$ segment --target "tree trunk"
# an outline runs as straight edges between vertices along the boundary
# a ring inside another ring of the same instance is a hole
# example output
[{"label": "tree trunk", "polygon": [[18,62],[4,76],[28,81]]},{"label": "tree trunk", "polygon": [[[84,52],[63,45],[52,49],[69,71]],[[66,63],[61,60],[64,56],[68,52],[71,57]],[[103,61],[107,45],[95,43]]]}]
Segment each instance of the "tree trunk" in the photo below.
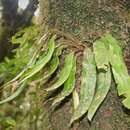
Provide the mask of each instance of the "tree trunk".
[{"label": "tree trunk", "polygon": [[0,61],[2,61],[5,56],[9,56],[11,52],[11,51],[14,46],[12,45],[11,44],[9,39],[20,29],[31,24],[32,24],[32,18],[37,7],[38,1],[39,0],[30,0],[28,5],[26,9],[23,12],[19,13],[18,12],[18,0],[1,0],[0,3],[0,14],[2,17],[0,16]]},{"label": "tree trunk", "polygon": [[10,47],[9,36],[10,38],[10,34],[12,31],[13,26],[14,28],[14,22],[16,18],[17,11],[18,5],[18,0],[1,0],[1,9],[2,7],[1,13],[2,17],[0,19],[0,61],[2,60],[5,55],[7,55],[8,51]]},{"label": "tree trunk", "polygon": [[[71,0],[40,0],[41,17],[40,17],[41,23],[45,23],[51,28],[55,28],[70,34],[77,38],[85,44],[92,44],[98,37],[103,35],[104,33],[109,32],[113,34],[117,39],[121,41],[122,44],[120,45],[125,51],[128,46],[130,39],[130,19],[129,14],[130,8],[128,4],[130,2],[127,0]],[[64,104],[54,112],[50,114],[46,114],[44,118],[44,130],[67,130],[71,129],[76,130],[130,130],[130,123],[129,112],[123,108],[120,100],[118,96],[115,88],[115,84],[113,83],[110,91],[105,100],[95,115],[93,120],[90,124],[85,116],[81,119],[79,123],[75,123],[75,125],[71,128],[68,127],[69,122],[72,114],[72,103],[68,97]],[[48,113],[48,105],[45,109],[45,112]]]}]

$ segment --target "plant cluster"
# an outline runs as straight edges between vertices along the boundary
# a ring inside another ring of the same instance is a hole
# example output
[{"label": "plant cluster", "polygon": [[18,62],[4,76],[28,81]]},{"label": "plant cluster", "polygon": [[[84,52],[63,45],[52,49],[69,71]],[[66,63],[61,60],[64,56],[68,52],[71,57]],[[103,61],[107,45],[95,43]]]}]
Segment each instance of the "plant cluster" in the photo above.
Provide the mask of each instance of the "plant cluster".
[{"label": "plant cluster", "polygon": [[[92,48],[89,48],[83,45],[85,49],[82,49],[83,54],[83,58],[81,72],[81,77],[80,92],[78,93],[76,89],[76,73],[79,68],[77,66],[77,58],[76,51],[72,49],[68,49],[70,44],[57,43],[58,35],[53,35],[49,33],[45,33],[39,40],[35,39],[38,33],[38,29],[32,27],[19,32],[12,38],[12,44],[19,44],[18,48],[14,50],[15,56],[11,59],[6,58],[4,62],[0,64],[0,78],[1,82],[5,82],[3,86],[2,85],[3,90],[7,88],[11,88],[10,95],[1,100],[0,103],[1,104],[14,100],[31,82],[35,82],[42,87],[44,87],[45,101],[51,98],[53,100],[51,108],[54,108],[58,105],[67,97],[72,94],[73,98],[73,105],[74,109],[72,117],[70,123],[70,125],[81,117],[87,112],[87,116],[89,121],[91,121],[94,115],[101,104],[104,100],[106,96],[109,91],[111,83],[113,77],[116,84],[119,96],[123,96],[123,104],[126,108],[130,109],[130,77],[128,73],[127,68],[124,62],[121,49],[117,40],[110,35],[112,34],[107,34],[103,36],[99,39],[94,42]],[[54,93],[58,94],[54,97],[52,96]],[[75,43],[71,46],[77,46]],[[56,91],[60,89],[60,91]]]}]

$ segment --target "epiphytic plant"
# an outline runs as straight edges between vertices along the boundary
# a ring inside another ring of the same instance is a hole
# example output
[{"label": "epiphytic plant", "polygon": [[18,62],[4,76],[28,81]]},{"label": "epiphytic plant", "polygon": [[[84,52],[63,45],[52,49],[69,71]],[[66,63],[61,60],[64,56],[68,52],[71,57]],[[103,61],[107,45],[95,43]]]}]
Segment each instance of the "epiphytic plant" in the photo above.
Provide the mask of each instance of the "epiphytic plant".
[{"label": "epiphytic plant", "polygon": [[[123,104],[126,108],[130,109],[130,77],[123,59],[122,51],[118,44],[118,41],[109,34],[104,35],[100,39],[96,40],[91,48],[89,48],[85,45],[65,35],[59,36],[59,34],[46,33],[38,40],[33,38],[38,35],[38,31],[35,30],[32,34],[33,27],[17,33],[12,39],[12,42],[20,44],[18,48],[14,51],[16,52],[14,58],[10,59],[6,58],[5,62],[0,64],[0,73],[1,82],[3,81],[5,82],[1,88],[3,91],[11,87],[10,96],[6,97],[0,101],[0,105],[15,99],[23,90],[29,83],[34,81],[44,88],[44,95],[45,101],[49,99],[54,92],[58,95],[52,98],[53,102],[51,107],[54,108],[58,105],[68,96],[72,93],[74,105],[74,111],[70,123],[71,124],[76,120],[83,116],[87,111],[87,118],[91,121],[95,113],[105,98],[110,88],[111,84],[112,74],[117,85],[118,95],[124,97]],[[76,75],[78,69],[81,69],[81,78],[80,91],[79,94],[76,90]],[[77,53],[80,51],[83,55],[82,68],[77,68],[77,61],[78,57]],[[56,92],[59,88],[61,91]],[[5,78],[9,80],[7,82]],[[8,72],[10,69],[10,73]]]}]

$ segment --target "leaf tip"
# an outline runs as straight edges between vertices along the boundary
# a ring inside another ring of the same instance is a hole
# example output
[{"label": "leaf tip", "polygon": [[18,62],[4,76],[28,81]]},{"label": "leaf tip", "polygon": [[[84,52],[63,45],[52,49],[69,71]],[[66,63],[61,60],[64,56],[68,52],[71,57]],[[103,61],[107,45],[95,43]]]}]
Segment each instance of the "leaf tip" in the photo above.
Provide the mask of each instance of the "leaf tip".
[{"label": "leaf tip", "polygon": [[92,121],[93,116],[92,116],[88,114],[87,117],[90,122]]}]

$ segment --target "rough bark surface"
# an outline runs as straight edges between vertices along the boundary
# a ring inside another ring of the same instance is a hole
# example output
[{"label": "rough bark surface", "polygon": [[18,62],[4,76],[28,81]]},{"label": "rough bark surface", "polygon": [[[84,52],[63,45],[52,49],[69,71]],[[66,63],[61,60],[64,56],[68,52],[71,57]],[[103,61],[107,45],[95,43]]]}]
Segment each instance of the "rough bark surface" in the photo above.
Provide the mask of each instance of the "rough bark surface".
[{"label": "rough bark surface", "polygon": [[[120,46],[125,50],[129,46],[130,38],[130,4],[128,0],[72,0],[40,0],[40,5],[41,13],[40,20],[48,25],[52,28],[56,28],[60,30],[70,34],[76,37],[85,44],[92,44],[95,40],[97,38],[102,35],[106,32],[112,33],[117,39],[121,41],[122,44]],[[109,93],[106,99],[101,106],[95,115],[93,120],[90,124],[85,115],[80,122],[75,124],[72,128],[69,128],[68,126],[72,113],[72,104],[69,97],[63,105],[54,112],[50,114],[46,114],[44,121],[44,130],[67,130],[71,129],[75,130],[130,130],[130,116],[129,111],[125,110],[122,106],[121,101],[118,96],[114,84],[113,84]],[[49,106],[45,107],[45,112],[48,113],[48,107]]]}]

